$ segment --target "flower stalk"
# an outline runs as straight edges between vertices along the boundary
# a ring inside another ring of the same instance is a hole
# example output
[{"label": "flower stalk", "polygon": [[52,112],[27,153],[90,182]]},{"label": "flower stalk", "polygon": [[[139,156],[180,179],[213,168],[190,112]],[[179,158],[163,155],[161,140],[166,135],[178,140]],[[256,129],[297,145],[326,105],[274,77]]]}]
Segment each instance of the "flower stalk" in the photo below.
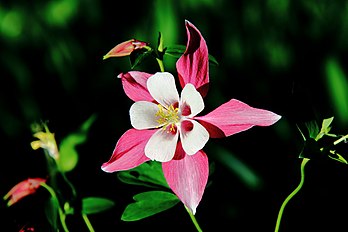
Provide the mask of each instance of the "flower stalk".
[{"label": "flower stalk", "polygon": [[190,217],[198,232],[202,232],[202,230],[199,225],[194,215],[190,210],[189,208],[185,206],[185,208],[190,216]]},{"label": "flower stalk", "polygon": [[308,158],[303,158],[301,165],[301,179],[299,184],[295,189],[294,191],[289,194],[287,198],[286,198],[282,204],[280,209],[278,215],[276,223],[275,232],[278,232],[283,212],[285,208],[285,207],[290,200],[299,192],[302,187],[304,183],[305,174],[304,169],[305,166],[309,160]]}]

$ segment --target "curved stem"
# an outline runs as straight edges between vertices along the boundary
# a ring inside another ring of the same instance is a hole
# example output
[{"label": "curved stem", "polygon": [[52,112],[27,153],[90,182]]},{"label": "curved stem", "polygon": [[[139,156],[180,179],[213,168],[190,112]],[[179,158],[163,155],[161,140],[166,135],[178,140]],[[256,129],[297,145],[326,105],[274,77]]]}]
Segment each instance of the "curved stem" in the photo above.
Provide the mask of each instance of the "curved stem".
[{"label": "curved stem", "polygon": [[189,214],[192,221],[196,228],[198,232],[202,232],[202,230],[199,225],[195,217],[189,209],[185,206],[185,208]]},{"label": "curved stem", "polygon": [[91,223],[90,222],[86,214],[82,213],[82,216],[85,222],[85,223],[87,226],[90,232],[94,232],[94,230]]},{"label": "curved stem", "polygon": [[157,61],[159,65],[161,73],[162,72],[164,72],[164,67],[163,60],[162,60],[158,58],[156,58]]},{"label": "curved stem", "polygon": [[62,226],[65,232],[69,232],[69,231],[65,222],[66,215],[64,213],[59,204],[58,198],[57,197],[53,189],[45,183],[41,183],[41,186],[45,188],[50,194],[51,194],[52,200],[53,198],[56,203],[58,207],[59,215],[61,223]]},{"label": "curved stem", "polygon": [[280,223],[284,209],[285,207],[292,197],[296,195],[302,187],[304,182],[305,173],[304,172],[304,168],[306,164],[309,160],[310,159],[304,158],[303,159],[301,165],[301,180],[299,184],[293,192],[289,195],[288,196],[283,202],[278,214],[276,225],[275,232],[278,232],[279,230]]}]

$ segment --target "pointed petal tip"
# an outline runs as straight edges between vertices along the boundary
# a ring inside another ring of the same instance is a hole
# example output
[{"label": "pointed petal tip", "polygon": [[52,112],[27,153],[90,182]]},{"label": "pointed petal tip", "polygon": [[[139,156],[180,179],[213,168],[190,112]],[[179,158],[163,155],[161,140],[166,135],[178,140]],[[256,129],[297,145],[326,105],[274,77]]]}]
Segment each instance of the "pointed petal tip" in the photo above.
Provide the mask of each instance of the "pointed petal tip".
[{"label": "pointed petal tip", "polygon": [[114,171],[109,170],[108,167],[108,163],[106,162],[107,163],[103,163],[101,167],[101,170],[108,173],[112,173]]},{"label": "pointed petal tip", "polygon": [[274,114],[273,123],[271,124],[273,124],[279,121],[282,117],[282,116],[275,113]]}]

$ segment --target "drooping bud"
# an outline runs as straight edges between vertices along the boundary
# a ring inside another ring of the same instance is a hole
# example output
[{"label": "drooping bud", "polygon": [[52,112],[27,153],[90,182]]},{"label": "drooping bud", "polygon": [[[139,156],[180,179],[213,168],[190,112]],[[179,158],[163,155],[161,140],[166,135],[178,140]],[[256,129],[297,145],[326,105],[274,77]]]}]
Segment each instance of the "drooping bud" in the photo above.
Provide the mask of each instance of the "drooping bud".
[{"label": "drooping bud", "polygon": [[129,56],[133,51],[137,49],[141,49],[148,45],[148,43],[134,39],[132,39],[121,43],[117,45],[113,48],[105,55],[103,56],[103,60],[104,60],[110,57],[118,57]]}]

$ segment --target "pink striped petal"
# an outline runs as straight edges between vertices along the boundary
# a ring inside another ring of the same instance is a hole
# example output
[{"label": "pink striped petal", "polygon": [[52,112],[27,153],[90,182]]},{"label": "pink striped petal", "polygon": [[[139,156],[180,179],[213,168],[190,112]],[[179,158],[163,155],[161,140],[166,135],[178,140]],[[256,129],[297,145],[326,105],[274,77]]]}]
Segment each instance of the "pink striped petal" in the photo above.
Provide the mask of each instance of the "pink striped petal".
[{"label": "pink striped petal", "polygon": [[123,73],[119,74],[118,77],[121,78],[124,91],[129,98],[134,101],[151,101],[155,100],[153,98],[148,91],[146,83],[149,77],[153,75],[154,74],[149,74],[144,72],[134,71],[129,71],[131,72]]},{"label": "pink striped petal", "polygon": [[209,172],[209,166],[208,159],[206,155],[203,151],[199,151],[194,155],[190,156],[186,155],[181,159],[174,159],[168,162],[162,163],[163,172],[169,186],[187,208],[189,208],[194,215],[197,207],[201,200],[207,183]]},{"label": "pink striped petal", "polygon": [[273,124],[279,120],[282,117],[270,111],[251,107],[244,103],[235,99],[231,99],[229,102],[225,103],[214,110],[208,114],[204,116],[199,117],[195,117],[209,132],[211,137],[220,137],[229,136],[242,131],[249,129],[254,126],[269,126]]},{"label": "pink striped petal", "polygon": [[109,161],[104,163],[101,168],[104,172],[112,172],[126,170],[136,167],[145,162],[149,160],[149,158],[145,156],[144,151],[145,146],[149,139],[155,132],[155,130],[142,130],[130,129],[124,133],[121,137],[117,143],[112,155]]},{"label": "pink striped petal", "polygon": [[179,80],[182,88],[189,83],[193,84],[203,97],[208,93],[209,76],[208,72],[209,64],[208,49],[206,43],[199,30],[192,24],[186,20],[185,23],[188,38],[186,50],[176,63],[176,67],[178,72]]}]

